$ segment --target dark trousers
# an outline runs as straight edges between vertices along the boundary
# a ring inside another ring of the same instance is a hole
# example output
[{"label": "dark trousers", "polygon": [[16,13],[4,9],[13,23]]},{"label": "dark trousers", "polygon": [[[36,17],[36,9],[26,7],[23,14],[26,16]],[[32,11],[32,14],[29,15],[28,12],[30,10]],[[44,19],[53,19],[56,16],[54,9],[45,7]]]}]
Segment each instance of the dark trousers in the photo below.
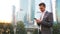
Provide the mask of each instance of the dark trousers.
[{"label": "dark trousers", "polygon": [[[38,34],[42,34],[41,33],[40,29],[38,31],[39,31]],[[41,24],[37,24],[38,26],[40,28],[40,25]]]},{"label": "dark trousers", "polygon": [[39,34],[41,34],[40,28],[39,30]]}]

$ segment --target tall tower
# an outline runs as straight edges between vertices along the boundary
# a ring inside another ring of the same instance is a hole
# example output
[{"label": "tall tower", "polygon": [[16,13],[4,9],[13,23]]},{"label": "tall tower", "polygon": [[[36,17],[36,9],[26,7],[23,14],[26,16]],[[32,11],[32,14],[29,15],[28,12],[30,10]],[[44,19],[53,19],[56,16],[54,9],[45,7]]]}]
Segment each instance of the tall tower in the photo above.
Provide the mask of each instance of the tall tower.
[{"label": "tall tower", "polygon": [[27,20],[30,22],[28,23],[32,23],[34,18],[35,8],[35,0],[28,0],[28,7],[27,16]]},{"label": "tall tower", "polygon": [[16,23],[15,20],[15,6],[13,5],[12,17],[13,25],[17,25],[14,23]]},{"label": "tall tower", "polygon": [[31,21],[35,20],[34,19],[35,11],[35,0],[31,0]]},{"label": "tall tower", "polygon": [[28,0],[28,8],[27,15],[27,19],[30,23],[31,19],[31,0]]},{"label": "tall tower", "polygon": [[16,27],[17,23],[16,25],[15,13],[15,9],[16,11],[14,4],[13,7],[13,16],[12,14],[13,18],[13,22],[14,30],[14,34],[16,34]]},{"label": "tall tower", "polygon": [[[57,19],[56,15],[57,11],[56,13],[56,0],[51,0],[52,2],[52,7],[53,11],[52,9],[53,13],[54,22],[56,22],[56,17]],[[58,6],[58,5],[57,4],[57,6]],[[59,10],[60,10],[60,9],[59,8]]]},{"label": "tall tower", "polygon": [[56,4],[57,13],[56,11],[55,15],[56,13],[57,22],[60,23],[60,0],[55,0]]}]

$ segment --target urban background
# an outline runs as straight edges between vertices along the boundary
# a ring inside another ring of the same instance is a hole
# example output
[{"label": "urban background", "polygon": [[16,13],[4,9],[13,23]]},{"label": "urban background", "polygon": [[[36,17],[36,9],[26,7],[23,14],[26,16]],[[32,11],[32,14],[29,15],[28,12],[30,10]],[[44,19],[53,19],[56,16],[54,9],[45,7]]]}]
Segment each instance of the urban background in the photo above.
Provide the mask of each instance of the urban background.
[{"label": "urban background", "polygon": [[60,6],[59,2],[60,4],[60,0],[0,0],[0,6],[1,4],[0,8],[1,6],[0,10],[1,8],[0,13],[0,34],[38,34],[38,27],[34,19],[36,16],[37,18],[36,14],[37,16],[37,12],[39,12],[39,8],[38,4],[42,2],[44,2],[46,5],[46,10],[53,13],[53,17],[54,21],[53,28],[52,30],[53,34],[60,34],[60,20],[59,22],[60,18],[60,9],[59,11],[60,7],[58,6]]}]

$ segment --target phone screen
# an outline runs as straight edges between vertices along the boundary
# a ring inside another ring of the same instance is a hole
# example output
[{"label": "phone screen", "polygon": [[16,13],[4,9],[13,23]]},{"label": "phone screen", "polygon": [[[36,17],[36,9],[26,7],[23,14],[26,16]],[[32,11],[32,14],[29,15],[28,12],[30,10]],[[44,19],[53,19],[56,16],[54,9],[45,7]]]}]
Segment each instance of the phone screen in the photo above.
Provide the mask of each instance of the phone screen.
[{"label": "phone screen", "polygon": [[34,18],[35,20],[37,19],[35,18]]}]

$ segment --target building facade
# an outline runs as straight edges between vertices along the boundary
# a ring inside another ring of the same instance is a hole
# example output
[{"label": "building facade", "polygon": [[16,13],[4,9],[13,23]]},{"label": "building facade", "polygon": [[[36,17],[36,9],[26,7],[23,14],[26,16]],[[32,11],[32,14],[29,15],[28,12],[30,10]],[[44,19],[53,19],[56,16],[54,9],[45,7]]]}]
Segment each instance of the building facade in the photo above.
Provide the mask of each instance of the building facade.
[{"label": "building facade", "polygon": [[56,11],[57,17],[56,15],[57,19],[57,20],[60,24],[60,0],[56,0]]}]

